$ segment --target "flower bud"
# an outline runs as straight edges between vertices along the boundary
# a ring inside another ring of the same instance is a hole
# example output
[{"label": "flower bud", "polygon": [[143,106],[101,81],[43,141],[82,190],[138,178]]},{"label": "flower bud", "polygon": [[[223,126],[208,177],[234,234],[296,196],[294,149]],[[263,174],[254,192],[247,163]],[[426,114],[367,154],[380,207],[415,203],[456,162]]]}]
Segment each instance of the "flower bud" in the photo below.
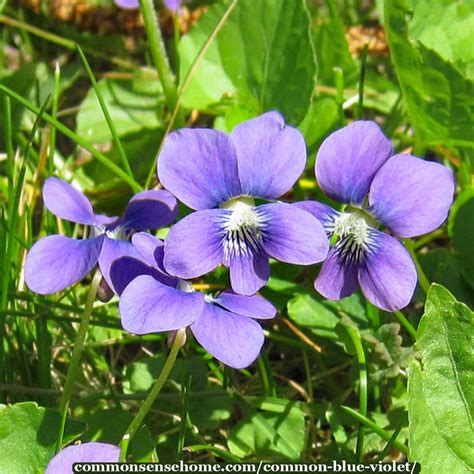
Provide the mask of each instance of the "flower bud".
[{"label": "flower bud", "polygon": [[104,278],[102,278],[98,288],[97,291],[97,299],[102,302],[107,302],[113,297],[114,293],[110,287],[107,283]]},{"label": "flower bud", "polygon": [[184,346],[187,340],[187,329],[185,328],[181,328],[181,329],[168,332],[168,335],[167,344],[170,349],[173,345],[177,336],[178,332],[183,332],[183,336],[180,347]]}]

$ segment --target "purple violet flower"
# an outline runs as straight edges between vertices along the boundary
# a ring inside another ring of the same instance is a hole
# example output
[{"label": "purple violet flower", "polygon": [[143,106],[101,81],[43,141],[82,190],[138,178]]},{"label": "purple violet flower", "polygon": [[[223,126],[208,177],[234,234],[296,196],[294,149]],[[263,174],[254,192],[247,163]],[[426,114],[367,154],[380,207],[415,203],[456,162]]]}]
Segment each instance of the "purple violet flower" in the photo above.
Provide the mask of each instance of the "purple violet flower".
[{"label": "purple violet flower", "polygon": [[111,277],[120,296],[119,305],[122,327],[133,334],[143,334],[167,331],[174,331],[188,326],[198,342],[211,354],[225,364],[234,368],[243,368],[249,366],[259,355],[264,339],[262,327],[253,319],[272,319],[277,311],[272,304],[259,295],[248,296],[240,295],[228,290],[213,296],[194,291],[192,285],[186,281],[166,274],[163,267],[163,242],[147,233],[137,233],[132,238],[132,243],[141,255],[141,259],[124,257],[114,262],[111,269]]},{"label": "purple violet flower", "polygon": [[286,203],[274,202],[256,206],[254,198],[274,200],[290,190],[304,169],[306,161],[306,147],[302,135],[293,127],[286,126],[280,113],[271,112],[238,125],[229,136],[220,131],[207,129],[181,129],[170,134],[166,140],[158,162],[158,175],[161,183],[180,200],[197,211],[185,217],[172,227],[165,241],[164,266],[168,273],[186,279],[202,276],[222,263],[229,268],[232,288],[237,294],[253,295],[268,281],[270,272],[269,258],[295,264],[308,265],[323,261],[328,251],[328,244],[324,230],[320,223],[308,213]]},{"label": "purple violet flower", "polygon": [[453,200],[454,180],[452,172],[446,166],[404,154],[393,155],[392,145],[374,121],[356,121],[330,135],[322,144],[317,155],[315,170],[317,180],[322,190],[331,198],[347,205],[343,212],[338,212],[326,205],[313,201],[299,202],[294,205],[311,213],[322,222],[330,239],[334,242],[315,282],[315,289],[327,298],[336,300],[350,295],[360,286],[367,300],[385,311],[397,311],[409,304],[417,283],[416,267],[405,247],[395,238],[376,229],[381,223],[397,238],[409,238],[432,232],[445,221]]},{"label": "purple violet flower", "polygon": [[80,462],[118,462],[120,455],[120,448],[111,444],[96,442],[89,442],[78,445],[72,445],[63,449],[52,458],[47,467],[45,474],[73,474],[73,464]]},{"label": "purple violet flower", "polygon": [[49,294],[60,291],[84,278],[97,263],[107,284],[113,289],[109,273],[111,264],[115,259],[127,255],[138,257],[138,254],[128,239],[134,231],[157,229],[171,223],[177,215],[178,209],[176,200],[170,193],[164,190],[143,191],[132,197],[128,204],[122,217],[118,218],[95,214],[91,204],[85,195],[66,182],[51,176],[45,182],[43,189],[43,201],[50,212],[63,219],[89,226],[90,234],[88,238],[76,239],[60,235],[53,235],[40,239],[30,250],[27,256],[25,268],[25,279],[29,288],[36,293]]},{"label": "purple violet flower", "polygon": [[[120,8],[125,9],[131,10],[139,8],[139,0],[114,0],[115,5]],[[180,7],[184,0],[162,0],[164,4],[168,10],[174,13],[178,12]]]}]

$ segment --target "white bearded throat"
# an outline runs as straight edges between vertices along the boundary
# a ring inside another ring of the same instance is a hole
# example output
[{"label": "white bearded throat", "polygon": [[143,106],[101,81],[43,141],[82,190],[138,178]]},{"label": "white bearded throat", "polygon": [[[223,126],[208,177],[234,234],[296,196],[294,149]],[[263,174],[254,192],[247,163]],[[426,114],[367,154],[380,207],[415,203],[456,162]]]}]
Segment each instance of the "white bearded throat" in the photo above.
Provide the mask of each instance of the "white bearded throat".
[{"label": "white bearded throat", "polygon": [[261,252],[263,240],[263,232],[265,228],[265,221],[255,206],[254,199],[249,197],[239,197],[225,202],[219,207],[231,211],[224,219],[222,223],[222,232],[223,230],[222,242],[225,262],[236,256],[253,254]]},{"label": "white bearded throat", "polygon": [[118,225],[112,229],[109,228],[109,225],[103,224],[105,225],[96,225],[91,228],[92,237],[97,237],[104,234],[109,238],[116,240],[128,240],[133,232],[129,229],[126,229],[124,226]]},{"label": "white bearded throat", "polygon": [[364,210],[349,208],[348,212],[344,212],[335,217],[331,223],[326,226],[331,235],[331,241],[340,259],[349,264],[356,264],[361,262],[366,254],[369,254],[375,250],[376,244],[372,231],[377,225],[376,221],[368,214]]}]

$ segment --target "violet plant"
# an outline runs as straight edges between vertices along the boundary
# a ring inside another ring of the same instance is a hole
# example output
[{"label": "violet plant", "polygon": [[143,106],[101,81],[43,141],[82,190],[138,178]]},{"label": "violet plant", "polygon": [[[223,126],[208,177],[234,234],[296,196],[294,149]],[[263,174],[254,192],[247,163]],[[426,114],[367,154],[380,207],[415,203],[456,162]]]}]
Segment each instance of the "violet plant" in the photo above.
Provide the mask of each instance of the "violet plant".
[{"label": "violet plant", "polygon": [[60,235],[52,235],[39,240],[29,251],[25,266],[25,280],[31,290],[40,294],[50,294],[63,290],[83,279],[97,264],[107,284],[113,289],[113,285],[109,273],[112,262],[122,256],[138,256],[130,241],[131,235],[136,231],[161,228],[171,223],[177,215],[178,210],[176,200],[165,190],[151,190],[141,192],[132,197],[121,217],[110,217],[94,213],[90,201],[79,191],[66,182],[54,177],[46,179],[43,190],[43,198],[46,208],[56,216],[88,227],[88,236],[79,240]]},{"label": "violet plant", "polygon": [[[331,249],[315,282],[315,289],[328,299],[339,299],[352,295],[359,285],[367,299],[376,306],[387,311],[396,311],[410,304],[417,282],[417,272],[411,257],[403,244],[394,238],[411,238],[432,232],[446,220],[454,195],[454,180],[452,172],[445,166],[405,154],[393,155],[393,147],[375,122],[367,121],[356,121],[332,134],[322,143],[317,155],[315,170],[317,182],[327,196],[344,204],[344,210],[340,212],[324,204],[314,201],[302,201],[294,205],[311,213],[321,221],[332,243]],[[377,230],[380,225],[386,227],[392,235]]]},{"label": "violet plant", "polygon": [[163,242],[147,234],[139,233],[132,237],[133,243],[141,255],[140,259],[129,257],[120,258],[113,263],[111,273],[114,286],[120,294],[119,306],[122,327],[133,334],[144,334],[167,331],[174,331],[188,327],[198,342],[211,354],[226,365],[235,368],[244,368],[249,366],[259,355],[264,339],[262,327],[253,319],[271,319],[277,314],[274,306],[259,295],[245,296],[226,290],[213,295],[195,291],[191,283],[181,279],[169,276],[163,270]]},{"label": "violet plant", "polygon": [[230,136],[215,130],[183,129],[174,132],[167,137],[158,160],[158,176],[161,183],[181,201],[196,211],[182,219],[172,228],[165,241],[164,267],[170,274],[186,279],[198,277],[210,272],[222,263],[229,268],[232,288],[236,293],[252,295],[268,282],[270,274],[269,258],[295,264],[306,265],[321,262],[327,255],[328,245],[322,225],[309,214],[280,201],[257,205],[255,199],[260,198],[273,201],[289,191],[304,169],[306,161],[306,146],[302,136],[295,128],[285,125],[283,117],[274,111],[236,126]]}]

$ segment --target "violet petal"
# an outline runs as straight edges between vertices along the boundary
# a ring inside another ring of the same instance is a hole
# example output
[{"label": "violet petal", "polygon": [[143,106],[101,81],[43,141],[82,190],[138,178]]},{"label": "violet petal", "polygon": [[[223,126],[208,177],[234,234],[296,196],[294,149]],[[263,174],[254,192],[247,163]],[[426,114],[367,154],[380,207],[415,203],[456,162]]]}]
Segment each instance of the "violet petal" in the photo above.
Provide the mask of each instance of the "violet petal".
[{"label": "violet petal", "polygon": [[316,201],[306,200],[308,201],[301,201],[292,203],[291,205],[295,206],[311,214],[318,219],[325,229],[328,236],[332,234],[333,225],[335,220],[340,214],[340,213],[329,206],[320,202]]},{"label": "violet petal", "polygon": [[260,325],[255,321],[247,317],[238,315],[218,307],[210,303],[205,303],[204,309],[196,322],[192,324],[191,329],[197,341],[211,354],[220,361],[229,366],[237,369],[247,367],[258,357],[264,341],[263,331]]},{"label": "violet petal", "polygon": [[271,303],[261,296],[259,295],[246,296],[237,294],[229,290],[226,290],[218,295],[215,301],[221,306],[227,310],[239,315],[257,319],[271,319],[275,317],[277,310]]},{"label": "violet petal", "polygon": [[317,181],[324,192],[333,199],[350,204],[362,204],[371,184],[373,178],[380,167],[388,160],[392,153],[392,145],[375,122],[369,121],[355,121],[341,129],[334,132],[324,140],[317,154],[315,169]]},{"label": "violet petal", "polygon": [[80,462],[118,462],[120,457],[120,447],[106,443],[94,442],[89,442],[77,445],[73,445],[66,447],[53,457],[47,466],[45,474],[73,474],[73,464]]},{"label": "violet petal", "polygon": [[91,239],[78,240],[60,235],[53,235],[44,238],[35,243],[28,253],[25,266],[25,280],[30,290],[40,294],[51,294],[64,289],[83,279],[97,263],[103,245],[104,235]]},{"label": "violet petal", "polygon": [[371,239],[375,242],[370,246],[371,251],[366,254],[363,267],[359,268],[358,278],[362,291],[368,300],[377,307],[387,311],[396,311],[408,305],[415,290],[417,279],[416,268],[408,252],[401,243],[389,235],[376,230],[371,230]]},{"label": "violet petal", "polygon": [[268,255],[283,262],[306,265],[317,263],[325,259],[329,249],[329,245],[326,233],[321,223],[308,212],[286,203],[272,203],[259,206],[258,211],[264,223],[264,249]]},{"label": "violet petal", "polygon": [[241,194],[235,147],[227,135],[219,131],[207,129],[181,129],[168,134],[158,160],[158,177],[163,186],[189,207],[198,210],[216,207],[221,203],[231,198]]},{"label": "violet petal", "polygon": [[151,276],[147,275],[141,275],[136,278],[126,287],[121,296],[119,304],[122,325],[125,330],[135,334],[143,334],[181,329],[190,325],[198,318],[202,311],[204,304],[204,297],[200,292],[189,293],[164,285]]},{"label": "violet petal", "polygon": [[198,277],[216,268],[222,260],[222,220],[230,211],[218,209],[212,209],[194,212],[186,216],[173,226],[165,239],[164,256],[164,265],[167,272],[178,277],[186,279]]},{"label": "violet petal", "polygon": [[142,230],[159,229],[172,223],[178,215],[178,207],[176,199],[168,191],[162,190],[147,190],[139,193],[133,196],[129,202],[121,220],[122,225],[126,228],[138,231]]},{"label": "violet petal", "polygon": [[55,215],[63,219],[77,223],[89,225],[93,225],[95,222],[94,212],[91,203],[83,193],[72,186],[68,183],[56,177],[50,177],[46,179],[43,188],[43,198],[46,208]]},{"label": "violet petal", "polygon": [[247,253],[234,255],[224,264],[230,268],[230,279],[232,288],[236,293],[244,295],[252,295],[266,284],[270,275],[270,268],[268,256],[261,252],[255,253],[251,251]]},{"label": "violet petal", "polygon": [[117,239],[112,239],[108,237],[105,237],[104,242],[98,261],[100,269],[104,278],[112,290],[116,291],[110,276],[110,268],[113,262],[118,259],[126,256],[140,259],[140,255],[138,252],[129,241]]},{"label": "violet petal", "polygon": [[338,300],[351,295],[356,290],[358,285],[357,278],[357,267],[345,264],[340,258],[335,248],[331,247],[328,256],[323,265],[314,285],[316,290],[325,297],[331,300]]},{"label": "violet petal", "polygon": [[304,138],[298,130],[290,126],[286,126],[282,115],[277,112],[268,112],[256,118],[237,125],[232,132],[230,137],[235,146],[237,153],[239,176],[242,187],[242,194],[260,197],[269,199],[278,197],[290,190],[303,171],[306,163],[307,156]]},{"label": "violet petal", "polygon": [[428,233],[439,227],[446,219],[453,200],[455,184],[453,174],[447,167],[438,163],[430,162],[408,155],[395,155],[382,166],[375,176],[370,189],[369,198],[370,211],[397,236],[405,238],[412,237]]}]

